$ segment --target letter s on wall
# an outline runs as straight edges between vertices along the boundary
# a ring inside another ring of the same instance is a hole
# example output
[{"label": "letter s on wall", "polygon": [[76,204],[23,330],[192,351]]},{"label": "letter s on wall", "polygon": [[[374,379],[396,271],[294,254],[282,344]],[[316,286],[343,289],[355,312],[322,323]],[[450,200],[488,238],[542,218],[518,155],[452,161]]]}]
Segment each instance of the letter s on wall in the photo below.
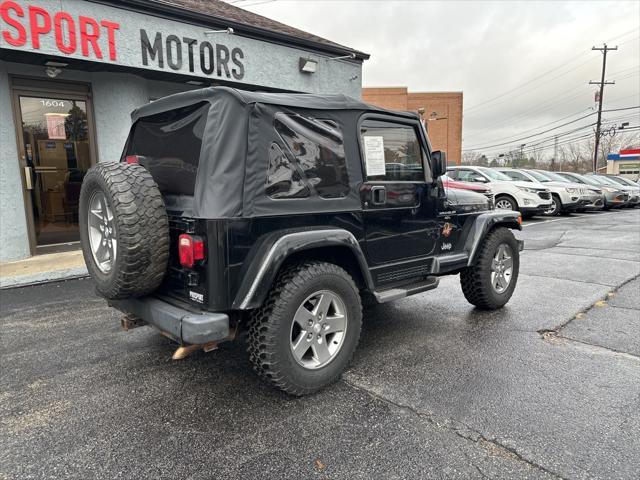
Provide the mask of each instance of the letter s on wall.
[{"label": "letter s on wall", "polygon": [[236,47],[232,49],[231,55],[232,61],[236,67],[232,68],[232,74],[235,80],[239,80],[243,79],[245,72],[244,65],[241,60],[244,58],[244,53],[240,48]]}]

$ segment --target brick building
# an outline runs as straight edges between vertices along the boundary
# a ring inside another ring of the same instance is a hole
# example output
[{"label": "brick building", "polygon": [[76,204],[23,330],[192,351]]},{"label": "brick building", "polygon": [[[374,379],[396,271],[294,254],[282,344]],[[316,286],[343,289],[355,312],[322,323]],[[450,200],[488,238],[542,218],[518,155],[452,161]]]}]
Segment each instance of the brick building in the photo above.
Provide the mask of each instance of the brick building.
[{"label": "brick building", "polygon": [[408,92],[407,87],[373,87],[362,89],[362,97],[365,102],[385,108],[418,112],[424,109],[423,117],[426,122],[428,133],[434,149],[446,151],[449,164],[460,164],[461,160],[463,92]]}]

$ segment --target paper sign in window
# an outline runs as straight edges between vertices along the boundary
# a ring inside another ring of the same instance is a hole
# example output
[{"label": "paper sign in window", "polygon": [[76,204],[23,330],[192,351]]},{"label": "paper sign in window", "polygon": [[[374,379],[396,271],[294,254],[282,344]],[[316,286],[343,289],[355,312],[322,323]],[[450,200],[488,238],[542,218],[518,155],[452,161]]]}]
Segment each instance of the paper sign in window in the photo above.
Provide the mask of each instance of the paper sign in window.
[{"label": "paper sign in window", "polygon": [[367,176],[378,176],[386,174],[384,151],[384,141],[382,136],[365,136],[363,138],[365,154],[365,160]]},{"label": "paper sign in window", "polygon": [[65,122],[67,115],[63,114],[49,113],[45,113],[47,125],[48,139],[55,139],[66,140]]}]

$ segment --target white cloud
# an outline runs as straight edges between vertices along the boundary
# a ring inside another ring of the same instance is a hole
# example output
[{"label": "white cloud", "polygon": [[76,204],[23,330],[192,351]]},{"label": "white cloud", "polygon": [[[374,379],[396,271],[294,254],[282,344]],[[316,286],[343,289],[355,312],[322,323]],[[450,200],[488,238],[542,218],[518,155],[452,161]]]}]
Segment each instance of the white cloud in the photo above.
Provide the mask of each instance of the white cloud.
[{"label": "white cloud", "polygon": [[[469,1],[424,1],[278,0],[247,7],[249,10],[371,54],[371,59],[364,64],[363,81],[364,86],[408,86],[411,91],[463,91],[465,107],[463,133],[464,147],[502,143],[502,139],[548,123],[592,107],[595,87],[588,85],[589,80],[599,79],[602,56],[599,52],[591,51],[591,47],[613,39],[612,45],[619,44],[619,51],[609,53],[607,71],[611,79],[620,78],[615,85],[605,89],[605,108],[640,105],[640,1],[569,2],[497,1],[491,2]],[[488,102],[484,102],[540,76],[537,80],[507,96]],[[236,2],[237,7],[255,2],[247,0]],[[487,153],[497,152],[504,147],[496,147]],[[636,115],[633,124],[640,122]]]}]

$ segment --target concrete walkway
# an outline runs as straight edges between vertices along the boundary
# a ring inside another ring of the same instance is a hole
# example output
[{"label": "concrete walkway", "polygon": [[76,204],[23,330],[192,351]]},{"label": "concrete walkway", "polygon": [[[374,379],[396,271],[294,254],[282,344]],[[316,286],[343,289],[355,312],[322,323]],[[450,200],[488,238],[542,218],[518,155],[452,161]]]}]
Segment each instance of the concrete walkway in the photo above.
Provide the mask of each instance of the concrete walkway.
[{"label": "concrete walkway", "polygon": [[74,251],[34,256],[24,260],[0,264],[0,288],[10,288],[19,286],[32,285],[51,281],[83,277],[88,275],[81,250]]}]

